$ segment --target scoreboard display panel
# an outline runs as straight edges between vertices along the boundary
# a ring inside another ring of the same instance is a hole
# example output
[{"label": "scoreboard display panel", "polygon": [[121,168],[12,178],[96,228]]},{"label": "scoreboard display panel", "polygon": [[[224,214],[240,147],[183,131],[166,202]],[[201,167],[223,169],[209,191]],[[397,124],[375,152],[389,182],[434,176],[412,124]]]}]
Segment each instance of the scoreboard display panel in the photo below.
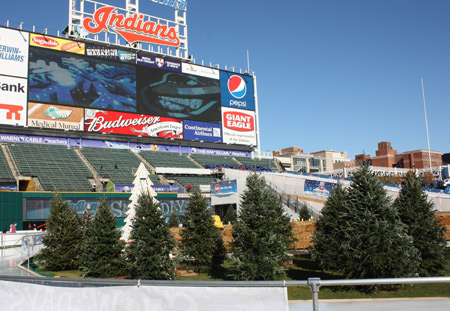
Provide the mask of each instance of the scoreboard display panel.
[{"label": "scoreboard display panel", "polygon": [[[197,65],[151,54],[116,48],[112,46],[74,41],[0,27],[0,125],[17,125],[56,129],[155,137],[168,137],[179,140],[194,140],[256,146],[256,110],[253,80],[252,76]],[[153,124],[140,124],[141,120],[159,120]],[[18,43],[19,37],[24,39]]]}]

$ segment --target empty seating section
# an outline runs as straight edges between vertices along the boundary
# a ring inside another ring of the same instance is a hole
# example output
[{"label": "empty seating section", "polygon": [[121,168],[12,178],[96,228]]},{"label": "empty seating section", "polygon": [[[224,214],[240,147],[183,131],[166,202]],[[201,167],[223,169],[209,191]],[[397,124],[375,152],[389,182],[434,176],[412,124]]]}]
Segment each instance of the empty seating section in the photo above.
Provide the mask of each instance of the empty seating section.
[{"label": "empty seating section", "polygon": [[[131,150],[125,149],[109,149],[89,147],[85,147],[80,150],[83,154],[97,171],[103,178],[108,178],[117,185],[132,185],[135,178],[134,173],[140,165],[141,161]],[[117,164],[117,169],[115,168]]]},{"label": "empty seating section", "polygon": [[14,182],[15,184],[15,179],[8,165],[7,160],[2,150],[0,150],[0,182]]},{"label": "empty seating section", "polygon": [[161,185],[161,183],[159,179],[159,176],[157,175],[149,175],[149,179],[151,180],[154,185]]},{"label": "empty seating section", "polygon": [[213,176],[209,175],[165,175],[165,178],[169,180],[175,180],[188,190],[188,186],[189,184],[193,188],[199,189],[199,185],[208,185],[212,182],[215,182],[216,180]]},{"label": "empty seating section", "polygon": [[265,158],[260,158],[240,157],[236,157],[236,159],[244,165],[246,170],[254,170],[256,166],[256,171],[278,171],[278,169],[273,159]]},{"label": "empty seating section", "polygon": [[240,164],[232,157],[226,156],[206,155],[200,154],[192,154],[191,157],[193,159],[206,168],[210,169],[219,168],[217,167],[228,168],[232,168],[236,169],[239,168]]},{"label": "empty seating section", "polygon": [[164,167],[187,168],[200,168],[197,164],[187,157],[186,154],[182,154],[170,152],[164,152],[144,151],[140,151],[140,155],[149,162],[152,166],[157,167]]},{"label": "empty seating section", "polygon": [[14,144],[10,143],[8,145],[15,162],[21,174],[25,176],[34,176],[38,177],[45,191],[91,191],[91,184],[87,179],[93,175],[73,150],[63,146],[32,144]]}]

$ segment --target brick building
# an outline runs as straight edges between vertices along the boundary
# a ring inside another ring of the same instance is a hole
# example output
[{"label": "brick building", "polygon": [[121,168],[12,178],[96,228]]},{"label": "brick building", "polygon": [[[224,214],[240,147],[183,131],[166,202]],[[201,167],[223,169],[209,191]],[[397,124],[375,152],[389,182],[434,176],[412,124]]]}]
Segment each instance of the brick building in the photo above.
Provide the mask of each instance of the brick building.
[{"label": "brick building", "polygon": [[[419,150],[404,152],[399,156],[398,162],[398,167],[409,168],[418,168],[416,169],[428,168],[430,167],[429,154],[428,150],[421,149]],[[431,167],[439,166],[443,165],[442,157],[442,153],[437,151],[430,151],[431,159]]]},{"label": "brick building", "polygon": [[376,150],[376,156],[372,158],[372,166],[377,167],[394,167],[395,164],[397,159],[397,154],[398,154],[397,150],[392,149],[391,144],[390,142],[381,142],[379,143],[378,144],[378,150]]}]

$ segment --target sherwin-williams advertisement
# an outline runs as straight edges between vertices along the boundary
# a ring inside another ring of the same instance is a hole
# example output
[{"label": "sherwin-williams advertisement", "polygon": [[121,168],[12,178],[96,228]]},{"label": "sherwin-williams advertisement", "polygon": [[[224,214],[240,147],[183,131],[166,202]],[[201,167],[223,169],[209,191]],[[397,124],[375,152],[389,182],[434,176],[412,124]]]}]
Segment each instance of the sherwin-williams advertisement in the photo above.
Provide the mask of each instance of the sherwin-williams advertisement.
[{"label": "sherwin-williams advertisement", "polygon": [[4,28],[0,28],[0,75],[6,75],[18,77],[27,78],[28,72],[29,35],[29,33],[22,31],[18,31]]},{"label": "sherwin-williams advertisement", "polygon": [[144,135],[144,136],[180,139],[183,139],[183,127],[182,120],[178,119],[156,116],[150,116],[135,114],[101,110],[85,109],[85,130],[89,132],[108,133],[134,135]]},{"label": "sherwin-williams advertisement", "polygon": [[254,87],[253,82],[253,78],[249,76],[244,75],[240,75],[230,72],[220,71],[221,97],[221,104],[228,107],[242,109],[250,110],[254,111],[255,109]]},{"label": "sherwin-williams advertisement", "polygon": [[33,127],[48,128],[64,130],[80,131],[84,131],[84,117],[83,119],[84,109],[70,106],[60,106],[44,104],[34,103],[28,103],[28,126]]},{"label": "sherwin-williams advertisement", "polygon": [[226,107],[222,107],[222,115],[223,143],[237,144],[250,145],[256,146],[255,116],[255,112],[239,109],[230,108]]}]

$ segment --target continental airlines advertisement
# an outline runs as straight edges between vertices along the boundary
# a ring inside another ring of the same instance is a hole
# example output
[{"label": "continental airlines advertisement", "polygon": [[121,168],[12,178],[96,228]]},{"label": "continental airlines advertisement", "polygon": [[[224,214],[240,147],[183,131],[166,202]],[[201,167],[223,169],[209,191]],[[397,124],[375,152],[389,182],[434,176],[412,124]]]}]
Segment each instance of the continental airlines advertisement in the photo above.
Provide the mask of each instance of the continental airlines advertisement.
[{"label": "continental airlines advertisement", "polygon": [[133,135],[138,136],[256,146],[254,79],[250,76],[182,62],[172,59],[99,44],[87,43],[0,27],[0,124],[70,131],[86,131],[92,133]]}]

